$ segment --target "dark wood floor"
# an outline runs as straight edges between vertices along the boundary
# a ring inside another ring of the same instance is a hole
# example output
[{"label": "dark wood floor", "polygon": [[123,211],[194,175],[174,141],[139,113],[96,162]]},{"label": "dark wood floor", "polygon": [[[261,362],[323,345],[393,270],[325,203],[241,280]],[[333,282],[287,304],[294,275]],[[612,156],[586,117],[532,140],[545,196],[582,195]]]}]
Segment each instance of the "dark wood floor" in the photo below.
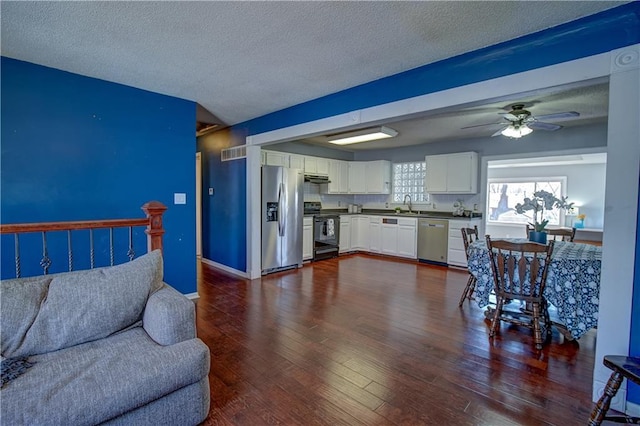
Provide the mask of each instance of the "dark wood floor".
[{"label": "dark wood floor", "polygon": [[201,265],[197,311],[198,335],[211,348],[211,411],[205,425],[261,425],[265,424],[302,425],[421,425],[585,425],[591,409],[591,389],[596,331],[590,331],[577,342],[565,341],[557,331],[541,353],[534,350],[530,330],[502,324],[500,335],[491,342],[482,309],[468,302],[458,309],[458,300],[467,279],[467,272],[365,255],[353,255],[307,265],[299,270],[279,273],[251,281],[230,276],[206,265]]}]

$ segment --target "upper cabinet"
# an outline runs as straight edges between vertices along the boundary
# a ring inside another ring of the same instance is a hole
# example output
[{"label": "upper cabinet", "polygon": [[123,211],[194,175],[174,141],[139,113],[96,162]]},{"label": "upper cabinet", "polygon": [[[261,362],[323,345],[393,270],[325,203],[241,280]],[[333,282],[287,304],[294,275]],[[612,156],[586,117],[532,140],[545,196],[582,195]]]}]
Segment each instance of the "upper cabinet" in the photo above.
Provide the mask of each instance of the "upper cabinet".
[{"label": "upper cabinet", "polygon": [[290,154],[289,161],[289,167],[291,168],[304,170],[304,156],[302,155],[294,154]]},{"label": "upper cabinet", "polygon": [[433,194],[477,194],[478,153],[474,152],[464,152],[462,153],[426,156],[426,192]]},{"label": "upper cabinet", "polygon": [[289,167],[289,159],[290,155],[287,153],[278,152],[274,151],[262,151],[264,155],[263,164],[271,166],[278,166]]},{"label": "upper cabinet", "polygon": [[262,150],[262,164],[269,165],[303,169],[306,174],[328,176],[330,183],[326,185],[322,185],[320,190],[324,193],[335,194],[391,194],[391,163],[385,160],[371,161],[345,161],[266,150]]},{"label": "upper cabinet", "polygon": [[348,193],[353,194],[389,194],[391,189],[391,165],[390,161],[380,160],[378,161],[360,162],[356,161],[352,162],[348,162],[348,173],[349,189]]},{"label": "upper cabinet", "polygon": [[330,181],[325,191],[330,194],[346,194],[349,190],[349,164],[347,161],[337,160],[329,160],[329,171],[328,176]]},{"label": "upper cabinet", "polygon": [[304,156],[304,169],[305,173],[317,175],[322,175],[327,176],[329,173],[329,160],[325,158],[314,157],[308,156]]},{"label": "upper cabinet", "polygon": [[366,163],[362,162],[349,162],[348,165],[348,193],[357,194],[362,194],[366,193],[366,188],[367,188],[365,175],[366,171]]},{"label": "upper cabinet", "polygon": [[391,190],[391,162],[383,160],[379,160],[377,161],[371,161],[366,163],[366,192],[370,194],[390,194]]}]

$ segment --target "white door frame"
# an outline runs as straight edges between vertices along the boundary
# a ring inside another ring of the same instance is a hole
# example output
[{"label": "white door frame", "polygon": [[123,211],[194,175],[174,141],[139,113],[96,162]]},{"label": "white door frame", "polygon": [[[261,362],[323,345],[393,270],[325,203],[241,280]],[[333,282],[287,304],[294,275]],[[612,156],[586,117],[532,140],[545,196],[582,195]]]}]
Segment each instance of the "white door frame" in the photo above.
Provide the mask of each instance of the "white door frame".
[{"label": "white door frame", "polygon": [[202,185],[203,181],[202,176],[202,161],[201,152],[196,152],[195,177],[196,183],[195,196],[196,204],[195,208],[196,208],[196,255],[198,258],[202,258]]}]

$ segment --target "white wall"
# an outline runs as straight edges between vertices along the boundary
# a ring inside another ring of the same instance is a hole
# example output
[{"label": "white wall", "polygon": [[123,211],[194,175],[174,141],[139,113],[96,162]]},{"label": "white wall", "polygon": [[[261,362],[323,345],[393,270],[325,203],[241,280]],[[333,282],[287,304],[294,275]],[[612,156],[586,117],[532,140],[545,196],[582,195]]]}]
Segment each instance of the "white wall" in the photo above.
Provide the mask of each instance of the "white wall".
[{"label": "white wall", "polygon": [[[540,166],[532,167],[488,168],[487,179],[494,179],[552,176],[554,177],[567,176],[567,191],[568,201],[580,206],[579,211],[587,216],[585,220],[585,228],[603,228],[605,191],[606,164],[587,164],[585,165]],[[523,224],[513,225],[498,225],[485,223],[485,233],[497,237],[526,237]],[[564,226],[571,226],[568,220]]]}]

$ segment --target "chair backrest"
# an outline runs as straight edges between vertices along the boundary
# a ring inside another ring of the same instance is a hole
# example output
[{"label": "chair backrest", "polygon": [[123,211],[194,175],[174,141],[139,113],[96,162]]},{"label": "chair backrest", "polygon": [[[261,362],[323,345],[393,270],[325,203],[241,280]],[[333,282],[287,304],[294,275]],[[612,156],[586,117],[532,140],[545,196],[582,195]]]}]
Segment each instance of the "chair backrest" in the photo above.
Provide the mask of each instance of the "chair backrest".
[{"label": "chair backrest", "polygon": [[462,228],[461,231],[464,245],[465,249],[465,252],[467,252],[470,244],[478,240],[479,238],[479,234],[478,230],[477,225],[473,227],[475,228]]},{"label": "chair backrest", "polygon": [[523,243],[517,243],[501,240],[492,240],[488,234],[486,240],[493,275],[496,294],[508,298],[534,302],[539,301],[542,297],[546,283],[547,274],[555,241],[550,241],[548,245],[529,242]]},{"label": "chair backrest", "polygon": [[[558,240],[563,241],[573,242],[575,236],[576,228],[555,228],[551,229],[546,229],[546,234],[547,232],[548,237],[547,239],[558,241]],[[535,230],[530,225],[526,225],[526,236],[528,237],[530,232]]]},{"label": "chair backrest", "polygon": [[559,240],[564,241],[573,242],[575,236],[576,228],[559,228],[557,229],[551,229],[547,230],[548,236],[553,238],[555,241]]}]

